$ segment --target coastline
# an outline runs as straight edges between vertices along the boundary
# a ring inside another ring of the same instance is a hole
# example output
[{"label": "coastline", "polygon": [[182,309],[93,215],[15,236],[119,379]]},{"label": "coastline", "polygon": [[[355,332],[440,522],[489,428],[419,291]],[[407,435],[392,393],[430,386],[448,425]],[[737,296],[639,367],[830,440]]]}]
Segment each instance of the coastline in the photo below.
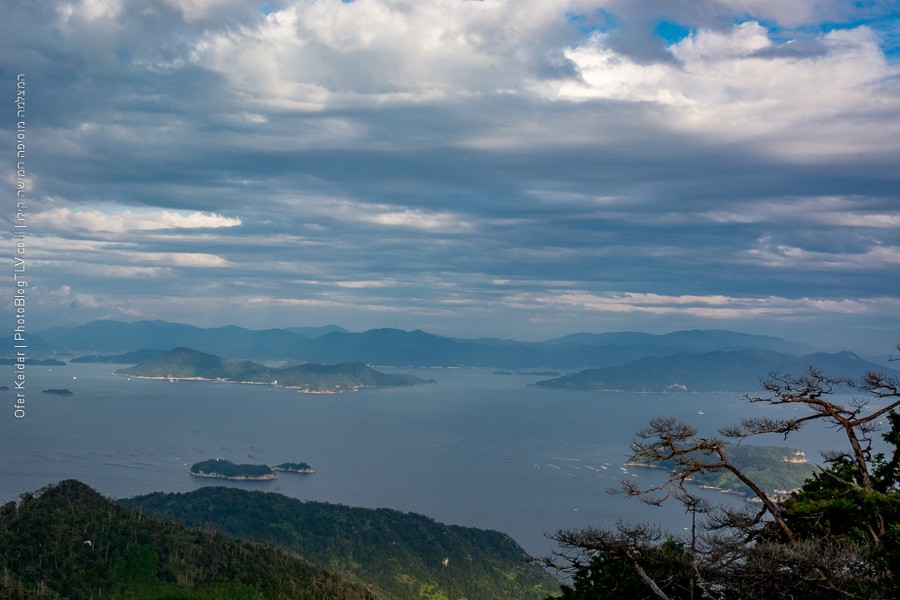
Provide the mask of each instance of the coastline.
[{"label": "coastline", "polygon": [[286,468],[275,466],[270,467],[273,471],[277,471],[284,472],[300,474],[315,474],[315,472],[312,468],[306,469],[294,469]]},{"label": "coastline", "polygon": [[227,476],[222,474],[214,473],[199,472],[189,471],[190,475],[199,478],[212,478],[232,480],[243,481],[273,480],[278,478],[277,473],[272,473],[260,476],[247,476],[243,475],[233,476]]},{"label": "coastline", "polygon": [[220,378],[186,377],[149,376],[139,375],[130,375],[123,373],[114,372],[114,374],[132,379],[161,380],[166,380],[173,383],[183,381],[212,382],[229,383],[243,385],[262,385],[297,391],[298,393],[311,394],[337,394],[347,392],[355,392],[364,387],[376,387],[374,386],[354,386],[346,388],[325,390],[312,390],[299,386],[286,386],[275,383],[252,381],[238,381]]}]

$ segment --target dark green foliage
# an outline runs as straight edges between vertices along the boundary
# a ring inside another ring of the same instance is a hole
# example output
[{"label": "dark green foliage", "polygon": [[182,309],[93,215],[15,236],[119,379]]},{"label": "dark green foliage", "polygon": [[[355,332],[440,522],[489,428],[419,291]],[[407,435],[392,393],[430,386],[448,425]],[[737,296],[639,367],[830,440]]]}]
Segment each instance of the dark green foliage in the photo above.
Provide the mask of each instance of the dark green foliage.
[{"label": "dark green foliage", "polygon": [[20,503],[9,502],[0,509],[0,599],[63,599],[82,600],[92,598],[165,600],[259,600],[263,599],[356,600],[376,600],[379,596],[357,584],[349,582],[284,551],[270,546],[237,541],[210,530],[190,530],[181,525],[157,520],[108,500],[84,484],[70,480],[43,489],[35,495],[23,494]]},{"label": "dark green foliage", "polygon": [[222,477],[227,478],[260,478],[264,477],[271,478],[274,474],[271,468],[265,465],[251,464],[238,464],[222,459],[213,459],[193,464],[190,468],[191,474]]},{"label": "dark green foliage", "polygon": [[397,599],[439,598],[479,600],[543,598],[559,584],[542,569],[535,564],[509,536],[496,532],[440,524],[427,517],[385,509],[374,510],[300,501],[276,494],[210,486],[185,494],[153,494],[124,501],[130,506],[143,509],[146,513],[161,514],[193,526],[204,524],[244,539],[264,539],[295,551],[314,563],[354,575]]},{"label": "dark green foliage", "polygon": [[[621,551],[606,550],[599,552],[592,557],[587,567],[576,571],[571,585],[562,585],[560,600],[637,600],[655,598],[654,594],[636,574],[632,565],[623,555]],[[682,544],[675,540],[669,539],[658,546],[648,549],[642,557],[648,576],[658,583],[666,595],[673,600],[691,598],[691,587],[689,555],[685,551]]]}]

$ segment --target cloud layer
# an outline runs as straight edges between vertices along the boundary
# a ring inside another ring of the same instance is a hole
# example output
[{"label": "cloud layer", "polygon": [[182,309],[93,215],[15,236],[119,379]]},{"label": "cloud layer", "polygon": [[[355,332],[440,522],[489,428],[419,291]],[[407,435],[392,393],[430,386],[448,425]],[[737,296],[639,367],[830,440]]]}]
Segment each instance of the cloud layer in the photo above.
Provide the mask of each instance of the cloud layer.
[{"label": "cloud layer", "polygon": [[[883,348],[897,341],[900,247],[900,67],[896,42],[898,15],[890,2],[703,0],[687,3],[611,0],[438,0],[282,0],[260,7],[235,0],[154,1],[84,0],[10,5],[0,26],[0,71],[27,74],[31,235],[28,249],[38,314],[48,325],[105,317],[162,318],[212,325],[230,322],[256,327],[339,322],[348,327],[418,327],[449,334],[536,338],[583,330],[725,327],[800,337],[821,345]],[[16,158],[8,145],[0,153],[10,166]]]}]

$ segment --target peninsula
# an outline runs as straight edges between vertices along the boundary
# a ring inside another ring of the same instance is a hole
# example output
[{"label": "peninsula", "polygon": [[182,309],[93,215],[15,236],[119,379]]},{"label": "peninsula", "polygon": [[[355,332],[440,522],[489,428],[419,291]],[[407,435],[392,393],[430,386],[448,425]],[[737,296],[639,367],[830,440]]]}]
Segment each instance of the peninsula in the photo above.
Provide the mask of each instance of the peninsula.
[{"label": "peninsula", "polygon": [[308,363],[278,367],[271,367],[248,360],[231,360],[189,348],[176,348],[159,357],[142,362],[132,367],[117,370],[116,373],[140,378],[168,379],[172,381],[183,380],[209,380],[266,385],[290,388],[309,393],[333,393],[356,390],[365,387],[391,387],[417,385],[436,382],[404,374],[387,374],[376,370],[363,363],[343,363],[332,365],[324,365]]}]

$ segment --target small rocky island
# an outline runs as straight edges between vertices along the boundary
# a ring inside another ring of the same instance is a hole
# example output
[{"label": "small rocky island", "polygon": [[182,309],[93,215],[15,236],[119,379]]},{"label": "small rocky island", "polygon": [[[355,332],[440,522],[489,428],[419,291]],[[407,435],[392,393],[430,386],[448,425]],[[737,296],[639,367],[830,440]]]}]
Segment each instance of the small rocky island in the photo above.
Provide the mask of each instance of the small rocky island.
[{"label": "small rocky island", "polygon": [[312,474],[316,472],[306,462],[296,463],[287,462],[270,468],[275,471],[289,472],[303,474]]},{"label": "small rocky island", "polygon": [[62,396],[71,396],[75,394],[70,390],[65,388],[59,389],[46,389],[42,391],[42,394]]},{"label": "small rocky island", "polygon": [[227,479],[232,480],[270,480],[277,479],[277,475],[269,466],[254,464],[238,464],[222,459],[213,459],[196,463],[190,467],[190,474],[195,477]]}]

